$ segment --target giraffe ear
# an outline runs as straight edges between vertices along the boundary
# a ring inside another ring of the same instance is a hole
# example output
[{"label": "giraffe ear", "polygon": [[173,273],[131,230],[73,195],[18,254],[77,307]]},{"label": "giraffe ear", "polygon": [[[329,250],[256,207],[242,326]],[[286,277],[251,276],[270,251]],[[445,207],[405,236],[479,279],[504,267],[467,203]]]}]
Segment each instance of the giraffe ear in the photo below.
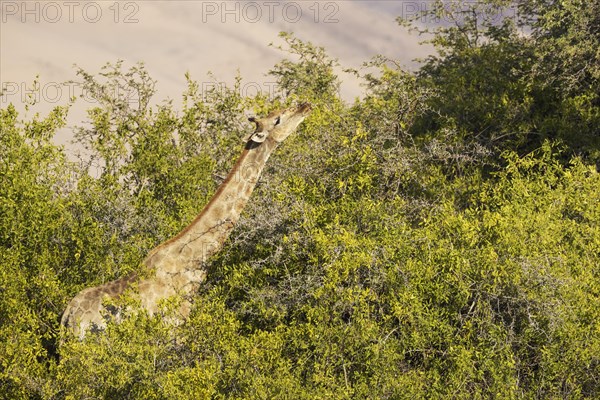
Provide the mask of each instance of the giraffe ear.
[{"label": "giraffe ear", "polygon": [[254,117],[250,117],[247,119],[251,122],[254,122],[256,125],[256,131],[249,135],[244,138],[245,141],[251,140],[257,143],[261,143],[264,142],[267,136],[267,132],[265,132],[261,129],[261,123]]},{"label": "giraffe ear", "polygon": [[[248,117],[248,121],[251,122],[255,123],[255,129],[259,128],[258,127],[258,122],[255,117]],[[251,133],[247,135],[242,139],[244,143],[250,140],[250,139],[254,133]]]},{"label": "giraffe ear", "polygon": [[255,142],[260,143],[264,142],[267,136],[266,132],[257,132],[253,134],[250,136],[251,140]]}]

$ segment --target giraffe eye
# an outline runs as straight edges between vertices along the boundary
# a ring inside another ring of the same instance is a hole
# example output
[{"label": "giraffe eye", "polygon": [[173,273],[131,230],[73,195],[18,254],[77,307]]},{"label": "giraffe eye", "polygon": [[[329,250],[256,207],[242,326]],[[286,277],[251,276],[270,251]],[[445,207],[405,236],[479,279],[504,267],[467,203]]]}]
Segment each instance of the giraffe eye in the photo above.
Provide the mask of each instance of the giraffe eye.
[{"label": "giraffe eye", "polygon": [[279,115],[275,120],[274,124],[275,126],[279,124],[280,124],[281,120],[281,118]]}]

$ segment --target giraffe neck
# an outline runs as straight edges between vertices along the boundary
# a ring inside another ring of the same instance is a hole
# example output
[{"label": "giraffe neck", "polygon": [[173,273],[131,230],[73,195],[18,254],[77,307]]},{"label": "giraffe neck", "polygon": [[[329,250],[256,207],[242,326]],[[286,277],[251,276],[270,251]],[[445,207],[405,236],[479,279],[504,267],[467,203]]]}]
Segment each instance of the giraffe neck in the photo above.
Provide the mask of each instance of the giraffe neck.
[{"label": "giraffe neck", "polygon": [[259,144],[249,141],[237,162],[213,197],[191,224],[173,238],[163,243],[150,252],[144,263],[155,271],[158,276],[164,279],[176,279],[182,281],[175,286],[181,288],[186,287],[185,291],[193,290],[193,285],[187,288],[189,283],[199,283],[204,279],[205,275],[202,265],[209,257],[221,249],[225,241],[236,224],[258,181],[266,162],[278,143],[268,137],[264,142]]}]

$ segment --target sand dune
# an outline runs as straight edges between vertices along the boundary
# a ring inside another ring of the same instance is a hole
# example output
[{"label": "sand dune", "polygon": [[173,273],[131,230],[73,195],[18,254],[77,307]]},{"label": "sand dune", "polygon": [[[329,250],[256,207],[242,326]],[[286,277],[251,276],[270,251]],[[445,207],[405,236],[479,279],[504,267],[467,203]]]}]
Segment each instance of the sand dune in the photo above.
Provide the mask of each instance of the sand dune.
[{"label": "sand dune", "polygon": [[[213,81],[206,77],[210,70],[217,81],[231,84],[238,70],[244,81],[271,91],[273,78],[264,76],[285,54],[268,44],[283,44],[277,35],[281,31],[290,31],[300,38],[324,47],[345,66],[356,67],[376,54],[383,54],[403,61],[408,66],[413,58],[424,56],[428,49],[418,45],[419,38],[409,34],[395,23],[401,2],[377,1],[244,1],[199,1],[47,2],[26,2],[2,0],[1,5],[0,48],[0,81],[4,90],[0,103],[2,108],[12,101],[20,111],[24,109],[24,100],[28,93],[45,101],[33,110],[43,112],[51,104],[65,104],[71,94],[68,90],[58,91],[59,83],[76,78],[74,64],[96,73],[104,63],[123,59],[126,66],[142,61],[158,84],[157,102],[170,97],[176,106],[185,87],[184,73],[189,72],[193,79],[213,85]],[[361,93],[359,82],[349,76],[342,76],[343,82],[341,93],[345,99],[350,100]],[[70,114],[69,124],[76,124],[84,118],[85,104],[78,104]],[[31,81],[39,74],[40,91],[32,91]],[[61,137],[58,141],[67,141],[69,137]]]}]

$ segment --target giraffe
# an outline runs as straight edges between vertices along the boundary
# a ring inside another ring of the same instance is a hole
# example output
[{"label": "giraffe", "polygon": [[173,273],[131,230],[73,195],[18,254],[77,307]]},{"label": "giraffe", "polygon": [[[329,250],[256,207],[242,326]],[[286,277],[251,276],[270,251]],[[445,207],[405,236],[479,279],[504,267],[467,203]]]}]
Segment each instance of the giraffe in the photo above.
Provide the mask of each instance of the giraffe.
[{"label": "giraffe", "polygon": [[183,319],[188,316],[191,306],[190,298],[206,278],[207,273],[204,265],[208,258],[220,250],[238,220],[256,185],[264,166],[272,152],[291,134],[295,131],[311,110],[310,104],[303,103],[298,106],[274,112],[263,118],[248,118],[256,127],[255,131],[245,138],[246,144],[239,159],[209,202],[190,224],[174,237],[164,242],[149,252],[143,263],[148,276],[144,277],[134,273],[117,280],[95,287],[85,289],[80,292],[70,301],[61,319],[62,328],[82,340],[89,330],[103,330],[106,326],[106,308],[102,303],[108,299],[116,299],[129,289],[135,298],[139,300],[142,307],[152,316],[159,310],[159,301],[174,296],[181,296],[182,301],[179,311]]}]

